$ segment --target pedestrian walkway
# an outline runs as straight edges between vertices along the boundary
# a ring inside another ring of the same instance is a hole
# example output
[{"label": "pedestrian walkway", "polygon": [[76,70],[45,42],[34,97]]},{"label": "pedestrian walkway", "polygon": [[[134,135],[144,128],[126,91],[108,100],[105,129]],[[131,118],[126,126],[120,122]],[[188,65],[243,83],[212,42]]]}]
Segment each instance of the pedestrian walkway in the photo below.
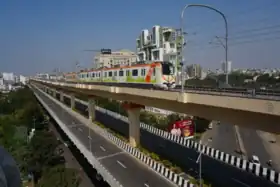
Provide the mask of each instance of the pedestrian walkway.
[{"label": "pedestrian walkway", "polygon": [[[270,155],[273,162],[273,169],[279,172],[280,170],[280,137],[279,135],[275,136],[275,135],[270,133],[261,131],[257,131],[257,132],[262,139],[264,144],[265,148]],[[271,141],[275,141],[276,139],[276,142],[274,143]]]}]

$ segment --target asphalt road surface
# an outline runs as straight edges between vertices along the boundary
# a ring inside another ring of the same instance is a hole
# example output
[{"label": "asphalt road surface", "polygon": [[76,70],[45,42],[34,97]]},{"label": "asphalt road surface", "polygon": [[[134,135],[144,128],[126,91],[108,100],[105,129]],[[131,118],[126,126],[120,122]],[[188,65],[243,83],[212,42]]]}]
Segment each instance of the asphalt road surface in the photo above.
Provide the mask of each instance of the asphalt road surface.
[{"label": "asphalt road surface", "polygon": [[237,156],[241,156],[235,151],[239,149],[239,148],[236,137],[234,125],[220,124],[218,125],[213,125],[213,128],[210,136],[212,137],[212,142],[208,143],[208,145],[214,148],[229,154]]},{"label": "asphalt road surface", "polygon": [[[213,129],[208,131],[205,138],[207,138],[212,137],[212,141],[207,143],[208,145],[214,148],[230,154],[236,156],[240,157],[243,156],[239,154],[236,150],[240,150],[239,144],[236,135],[236,131],[233,125],[221,124],[219,125],[213,125]],[[270,155],[267,151],[264,146],[263,141],[259,135],[258,134],[256,130],[239,127],[239,131],[241,140],[243,144],[245,150],[243,150],[246,157],[249,159],[254,155],[258,156],[260,160],[261,165],[265,167],[273,169],[271,167],[267,165],[267,161],[271,159]],[[206,139],[204,139],[204,143],[206,143]]]},{"label": "asphalt road surface", "polygon": [[[63,150],[63,155],[65,159],[66,163],[65,164],[67,168],[73,168],[78,170],[81,178],[81,182],[79,186],[80,187],[97,187],[92,182],[83,169],[83,168],[76,159],[71,152],[71,150],[66,146],[62,143],[59,147],[60,148]],[[60,135],[56,129],[53,124],[50,124],[50,128],[54,133],[55,135],[58,139],[59,140],[63,142],[63,138]]]},{"label": "asphalt road surface", "polygon": [[117,180],[125,187],[141,187],[145,186],[148,187],[161,186],[168,187],[174,186],[173,184],[131,156],[126,153],[115,145],[107,140],[105,138],[91,130],[90,131],[91,136],[89,138],[89,129],[79,121],[71,115],[69,114],[62,108],[56,104],[39,91],[35,91],[44,101],[69,128],[83,144],[88,148],[90,142],[93,155],[100,160],[100,161]]},{"label": "asphalt road surface", "polygon": [[240,133],[244,146],[246,153],[249,159],[252,155],[255,155],[259,157],[262,166],[268,167],[266,163],[267,161],[271,159],[270,155],[267,151],[264,146],[263,141],[259,135],[258,134],[256,130],[252,129],[242,128],[240,126]]}]

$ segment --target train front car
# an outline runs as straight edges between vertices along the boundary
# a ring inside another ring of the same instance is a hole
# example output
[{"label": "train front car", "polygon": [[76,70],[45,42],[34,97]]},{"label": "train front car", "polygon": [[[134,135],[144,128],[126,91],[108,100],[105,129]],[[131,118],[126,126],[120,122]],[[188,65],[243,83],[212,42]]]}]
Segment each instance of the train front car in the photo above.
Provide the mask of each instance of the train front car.
[{"label": "train front car", "polygon": [[171,89],[175,88],[176,84],[176,81],[175,68],[173,64],[169,62],[161,62],[161,83],[164,89],[168,89],[173,88]]}]

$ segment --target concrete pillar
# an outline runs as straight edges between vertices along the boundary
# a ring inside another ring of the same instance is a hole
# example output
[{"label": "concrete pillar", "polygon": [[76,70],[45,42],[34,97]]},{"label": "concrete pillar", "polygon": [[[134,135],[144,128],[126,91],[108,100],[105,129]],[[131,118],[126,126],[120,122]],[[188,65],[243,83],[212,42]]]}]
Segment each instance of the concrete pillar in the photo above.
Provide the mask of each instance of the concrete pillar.
[{"label": "concrete pillar", "polygon": [[92,121],[96,120],[95,119],[95,100],[92,98],[90,98],[88,103],[88,107],[89,119]]},{"label": "concrete pillar", "polygon": [[52,95],[55,99],[56,97],[56,90],[54,88],[52,91]]},{"label": "concrete pillar", "polygon": [[63,104],[64,100],[64,96],[63,92],[60,92],[60,102],[62,102]]},{"label": "concrete pillar", "polygon": [[128,115],[129,125],[129,140],[130,144],[132,147],[136,147],[139,144],[140,140],[140,110],[145,107],[144,106],[136,104],[124,102],[122,104],[127,111]]},{"label": "concrete pillar", "polygon": [[71,104],[71,108],[72,110],[75,109],[75,95],[73,94],[69,95],[71,96],[70,99]]}]

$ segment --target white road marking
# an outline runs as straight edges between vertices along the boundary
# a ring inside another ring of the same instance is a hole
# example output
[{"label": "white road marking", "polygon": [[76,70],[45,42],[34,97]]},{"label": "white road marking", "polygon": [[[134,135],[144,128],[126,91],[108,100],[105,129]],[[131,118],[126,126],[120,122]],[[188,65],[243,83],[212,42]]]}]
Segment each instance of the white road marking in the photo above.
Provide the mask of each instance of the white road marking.
[{"label": "white road marking", "polygon": [[144,182],[144,186],[149,187],[149,185],[145,183]]},{"label": "white road marking", "polygon": [[89,136],[87,137],[91,140],[93,139]]},{"label": "white road marking", "polygon": [[105,152],[107,150],[102,146],[100,146],[100,149]]},{"label": "white road marking", "polygon": [[98,160],[100,160],[108,158],[113,157],[120,154],[127,153],[123,151],[119,152],[116,153],[112,154],[111,154],[107,156],[99,157]]},{"label": "white road marking", "polygon": [[124,164],[117,160],[117,163],[123,167],[123,168],[127,168],[126,167]]},{"label": "white road marking", "polygon": [[242,185],[243,186],[247,187],[251,187],[251,186],[245,183],[244,183],[241,181],[237,179],[233,178],[230,178],[237,183]]},{"label": "white road marking", "polygon": [[82,132],[84,131],[80,128],[78,128],[80,132]]}]

